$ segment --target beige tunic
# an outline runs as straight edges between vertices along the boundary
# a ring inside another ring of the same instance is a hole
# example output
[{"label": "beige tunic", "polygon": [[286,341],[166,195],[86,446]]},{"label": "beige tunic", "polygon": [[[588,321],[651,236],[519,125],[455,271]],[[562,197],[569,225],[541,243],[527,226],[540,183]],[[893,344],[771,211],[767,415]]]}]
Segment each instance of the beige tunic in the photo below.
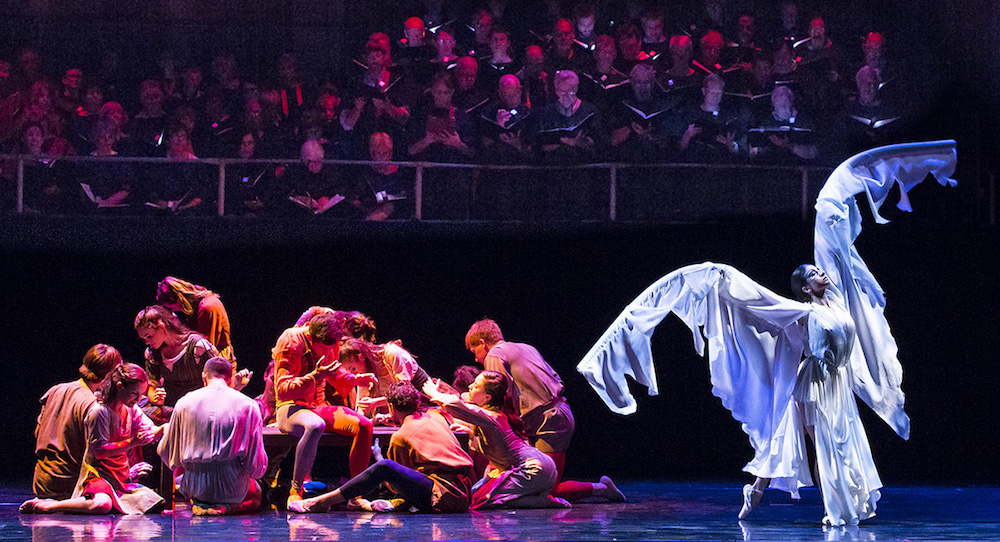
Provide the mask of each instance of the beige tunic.
[{"label": "beige tunic", "polygon": [[76,381],[54,385],[41,398],[42,409],[39,415],[35,432],[36,442],[35,448],[36,462],[33,478],[33,491],[38,498],[66,499],[70,497],[79,476],[87,446],[85,424],[86,415],[97,399],[81,378]]}]

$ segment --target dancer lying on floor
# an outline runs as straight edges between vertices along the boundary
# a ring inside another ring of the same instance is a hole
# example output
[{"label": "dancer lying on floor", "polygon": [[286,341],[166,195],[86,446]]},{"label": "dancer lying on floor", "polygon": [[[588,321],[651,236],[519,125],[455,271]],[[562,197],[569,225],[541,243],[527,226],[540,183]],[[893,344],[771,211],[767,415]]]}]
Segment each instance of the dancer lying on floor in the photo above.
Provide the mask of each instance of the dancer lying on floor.
[{"label": "dancer lying on floor", "polygon": [[357,499],[363,509],[380,511],[407,510],[411,506],[426,512],[465,512],[469,511],[472,483],[472,460],[462,448],[450,428],[450,422],[438,410],[420,411],[421,393],[411,384],[405,381],[391,385],[385,395],[393,420],[401,426],[391,437],[386,459],[379,461],[337,489],[319,496],[290,503],[287,510],[299,513],[328,511],[330,507],[358,497],[369,496],[385,483],[399,498],[371,502]]}]

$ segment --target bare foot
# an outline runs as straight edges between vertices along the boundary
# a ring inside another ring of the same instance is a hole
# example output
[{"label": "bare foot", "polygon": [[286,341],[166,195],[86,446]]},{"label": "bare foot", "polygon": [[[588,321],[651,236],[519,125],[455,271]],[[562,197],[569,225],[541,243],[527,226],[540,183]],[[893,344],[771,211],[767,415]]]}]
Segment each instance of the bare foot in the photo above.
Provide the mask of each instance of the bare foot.
[{"label": "bare foot", "polygon": [[192,504],[192,514],[196,516],[218,516],[225,515],[228,513],[228,509],[225,505],[211,506],[203,506],[196,504]]},{"label": "bare foot", "polygon": [[347,507],[346,505],[348,511],[374,511],[372,507],[372,503],[366,499],[359,497],[355,497],[347,502]]},{"label": "bare foot", "polygon": [[549,494],[548,498],[553,505],[553,508],[570,508],[572,507],[571,503],[561,498],[550,495]]},{"label": "bare foot", "polygon": [[391,512],[395,510],[395,506],[389,500],[383,499],[378,499],[370,501],[371,510],[375,512]]},{"label": "bare foot", "polygon": [[50,508],[61,501],[54,499],[33,499],[33,513],[39,514],[40,513],[45,514],[52,513]]},{"label": "bare foot", "polygon": [[599,496],[606,498],[610,502],[626,502],[626,497],[617,487],[611,478],[607,476],[602,476],[600,479],[600,483],[604,485],[605,489]]}]

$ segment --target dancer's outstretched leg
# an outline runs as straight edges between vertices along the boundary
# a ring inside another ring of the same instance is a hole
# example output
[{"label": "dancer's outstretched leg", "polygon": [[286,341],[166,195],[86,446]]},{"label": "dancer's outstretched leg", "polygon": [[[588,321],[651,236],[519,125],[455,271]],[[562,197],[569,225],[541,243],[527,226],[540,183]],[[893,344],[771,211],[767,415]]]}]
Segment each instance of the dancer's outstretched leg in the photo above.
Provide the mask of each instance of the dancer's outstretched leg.
[{"label": "dancer's outstretched leg", "polygon": [[610,502],[625,502],[625,496],[608,476],[602,476],[599,482],[595,483],[566,480],[562,480],[566,459],[566,452],[550,452],[542,450],[556,463],[558,476],[556,484],[551,493],[555,497],[563,499],[571,503],[592,497],[604,498]]}]

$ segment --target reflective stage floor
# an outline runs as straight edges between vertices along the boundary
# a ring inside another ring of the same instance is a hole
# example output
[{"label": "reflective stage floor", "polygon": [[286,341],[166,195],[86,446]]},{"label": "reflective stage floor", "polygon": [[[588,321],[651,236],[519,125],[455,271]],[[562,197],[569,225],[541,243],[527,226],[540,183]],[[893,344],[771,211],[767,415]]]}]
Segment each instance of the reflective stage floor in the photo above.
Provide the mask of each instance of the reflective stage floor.
[{"label": "reflective stage floor", "polygon": [[78,517],[62,515],[18,515],[17,504],[30,496],[26,486],[0,488],[0,540],[67,541],[260,540],[762,540],[1000,540],[1000,488],[912,487],[891,487],[883,490],[877,516],[858,527],[825,528],[821,525],[822,505],[817,490],[808,488],[797,503],[780,491],[767,491],[763,505],[745,522],[736,519],[742,497],[739,484],[695,483],[627,482],[619,484],[630,500],[622,504],[580,503],[568,510],[491,511],[456,515],[386,514],[344,511],[301,516],[272,511],[253,515],[219,518],[192,517],[189,507],[180,503],[172,513],[141,517]]}]

